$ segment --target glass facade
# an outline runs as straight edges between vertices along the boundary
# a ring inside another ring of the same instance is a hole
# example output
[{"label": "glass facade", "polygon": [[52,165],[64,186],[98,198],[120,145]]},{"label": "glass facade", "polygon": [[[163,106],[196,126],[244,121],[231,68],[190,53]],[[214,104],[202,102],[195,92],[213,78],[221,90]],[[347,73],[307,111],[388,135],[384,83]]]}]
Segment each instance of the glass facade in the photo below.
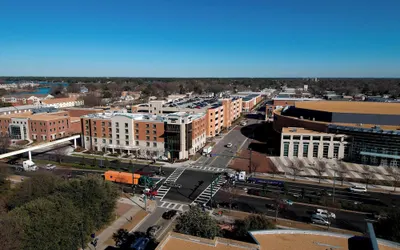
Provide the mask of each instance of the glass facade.
[{"label": "glass facade", "polygon": [[284,142],[284,154],[283,155],[287,157],[289,154],[289,142]]},{"label": "glass facade", "polygon": [[308,155],[308,153],[309,143],[304,142],[303,145],[303,157],[307,157]]},{"label": "glass facade", "polygon": [[293,155],[293,156],[298,157],[299,155],[298,156],[299,150],[299,142],[294,142]]}]

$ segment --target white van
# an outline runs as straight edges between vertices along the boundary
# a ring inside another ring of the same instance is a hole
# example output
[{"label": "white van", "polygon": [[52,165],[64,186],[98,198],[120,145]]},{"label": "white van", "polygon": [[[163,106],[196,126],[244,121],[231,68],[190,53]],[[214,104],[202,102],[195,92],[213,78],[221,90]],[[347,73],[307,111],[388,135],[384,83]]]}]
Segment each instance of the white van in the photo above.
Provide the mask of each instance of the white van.
[{"label": "white van", "polygon": [[348,189],[352,192],[360,192],[365,193],[367,192],[367,188],[363,186],[353,186]]}]

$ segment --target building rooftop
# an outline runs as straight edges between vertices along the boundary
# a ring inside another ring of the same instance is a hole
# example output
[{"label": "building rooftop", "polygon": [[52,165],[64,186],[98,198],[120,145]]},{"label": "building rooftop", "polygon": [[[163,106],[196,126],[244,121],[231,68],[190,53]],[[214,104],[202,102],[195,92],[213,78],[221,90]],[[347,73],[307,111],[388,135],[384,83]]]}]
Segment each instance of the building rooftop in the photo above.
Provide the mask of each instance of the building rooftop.
[{"label": "building rooftop", "polygon": [[282,129],[282,133],[299,134],[327,134],[321,132],[310,130],[304,128],[298,127],[285,127],[283,128]]},{"label": "building rooftop", "polygon": [[244,97],[243,96],[243,101],[249,101],[259,96],[259,94],[252,94],[248,95]]},{"label": "building rooftop", "polygon": [[257,250],[261,248],[258,245],[249,243],[243,242],[222,238],[217,237],[213,240],[187,235],[177,233],[173,232],[169,232],[160,243],[157,247],[156,250],[210,250]]},{"label": "building rooftop", "polygon": [[296,108],[307,109],[327,112],[344,113],[369,114],[377,114],[396,115],[400,115],[400,103],[391,103],[369,102],[360,102],[338,101],[321,101],[315,102],[309,101],[311,102],[296,102],[295,105]]},{"label": "building rooftop", "polygon": [[161,116],[144,113],[94,113],[86,115],[85,115],[80,118],[99,119],[111,119],[112,117],[119,116],[124,116],[130,118],[134,120],[139,120],[158,121],[162,122],[164,121],[164,117]]},{"label": "building rooftop", "polygon": [[54,104],[68,102],[73,102],[77,100],[77,98],[73,97],[69,98],[56,98],[44,100],[43,99],[42,103],[47,104]]},{"label": "building rooftop", "polygon": [[27,110],[37,108],[37,106],[35,105],[20,105],[22,106],[18,106],[6,107],[0,108],[0,112],[11,112],[9,111],[14,112],[20,110]]},{"label": "building rooftop", "polygon": [[[322,231],[300,230],[280,230],[266,230],[249,232],[252,236],[263,249],[274,250],[282,250],[280,249],[291,250],[303,249],[312,250],[341,249],[364,249],[359,244],[358,246],[360,237],[346,234],[333,233]],[[390,250],[399,249],[400,244],[393,242],[378,239],[379,250]],[[353,247],[349,248],[351,244]]]},{"label": "building rooftop", "polygon": [[45,114],[38,114],[36,115],[32,115],[28,118],[30,118],[30,120],[35,121],[44,121],[57,120],[65,118],[69,118],[66,116],[49,115]]}]

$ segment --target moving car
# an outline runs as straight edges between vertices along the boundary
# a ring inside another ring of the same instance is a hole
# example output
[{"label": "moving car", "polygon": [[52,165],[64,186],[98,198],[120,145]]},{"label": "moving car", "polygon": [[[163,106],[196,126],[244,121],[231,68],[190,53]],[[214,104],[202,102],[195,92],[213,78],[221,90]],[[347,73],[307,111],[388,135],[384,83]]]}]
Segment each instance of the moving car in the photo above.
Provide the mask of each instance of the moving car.
[{"label": "moving car", "polygon": [[243,121],[241,122],[240,123],[241,126],[246,126],[248,124],[244,121]]},{"label": "moving car", "polygon": [[318,215],[313,214],[311,217],[311,222],[315,224],[326,225],[330,225],[330,223],[327,219],[323,218]]},{"label": "moving car", "polygon": [[152,227],[148,228],[147,233],[150,237],[155,237],[158,232],[162,229],[162,226],[158,225],[153,225],[155,226],[150,226]]},{"label": "moving car", "polygon": [[282,199],[282,203],[287,205],[291,205],[289,206],[293,205],[293,201],[292,201],[288,199]]},{"label": "moving car", "polygon": [[348,189],[352,192],[358,192],[365,193],[367,192],[367,188],[363,186],[353,186]]},{"label": "moving car", "polygon": [[45,167],[46,170],[53,170],[57,167],[55,165],[51,164],[47,164]]},{"label": "moving car", "polygon": [[165,181],[163,185],[167,187],[176,188],[181,188],[182,186],[182,185],[175,182],[169,181]]},{"label": "moving car", "polygon": [[170,211],[166,211],[162,216],[162,218],[166,219],[164,220],[169,220],[174,217],[177,213],[177,211],[175,210],[168,210]]},{"label": "moving car", "polygon": [[226,144],[227,149],[228,148],[231,148],[233,146],[232,143],[230,143]]},{"label": "moving car", "polygon": [[314,214],[326,219],[327,218],[331,218],[336,219],[336,215],[333,213],[323,209],[317,209]]}]

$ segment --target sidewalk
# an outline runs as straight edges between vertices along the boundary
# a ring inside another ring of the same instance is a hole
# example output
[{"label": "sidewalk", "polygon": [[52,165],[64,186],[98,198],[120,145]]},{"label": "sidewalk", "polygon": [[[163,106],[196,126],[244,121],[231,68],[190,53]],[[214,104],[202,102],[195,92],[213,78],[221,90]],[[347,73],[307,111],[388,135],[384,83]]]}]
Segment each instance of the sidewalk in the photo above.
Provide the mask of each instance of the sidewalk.
[{"label": "sidewalk", "polygon": [[[122,197],[118,200],[118,204],[124,206],[123,205],[132,207],[124,213],[113,222],[98,235],[96,237],[98,238],[96,250],[100,250],[105,249],[109,246],[113,246],[114,242],[112,239],[112,235],[120,229],[122,228],[131,231],[143,222],[147,217],[154,210],[156,206],[154,201],[147,201],[147,211],[145,211],[145,205],[143,200],[138,196],[128,198]],[[88,246],[89,250],[94,248],[89,242]]]}]

